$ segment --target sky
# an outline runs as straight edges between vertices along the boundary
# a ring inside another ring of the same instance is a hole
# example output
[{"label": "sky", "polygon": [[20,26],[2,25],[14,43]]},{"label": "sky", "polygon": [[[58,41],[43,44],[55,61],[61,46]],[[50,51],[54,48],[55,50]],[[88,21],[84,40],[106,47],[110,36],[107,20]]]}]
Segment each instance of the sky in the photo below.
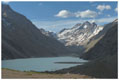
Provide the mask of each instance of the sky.
[{"label": "sky", "polygon": [[103,25],[108,23],[112,21],[117,18],[117,13],[118,11],[117,6],[117,2],[96,2],[92,1],[86,2],[53,2],[45,2],[41,1],[33,2],[24,2],[18,1],[16,2],[3,2],[4,4],[8,4],[13,10],[21,14],[22,14],[28,18],[34,24],[39,28],[42,28],[49,31],[58,32],[63,29],[66,28],[70,28],[74,26],[74,25],[78,23],[82,23],[86,21],[95,22],[99,25]]}]

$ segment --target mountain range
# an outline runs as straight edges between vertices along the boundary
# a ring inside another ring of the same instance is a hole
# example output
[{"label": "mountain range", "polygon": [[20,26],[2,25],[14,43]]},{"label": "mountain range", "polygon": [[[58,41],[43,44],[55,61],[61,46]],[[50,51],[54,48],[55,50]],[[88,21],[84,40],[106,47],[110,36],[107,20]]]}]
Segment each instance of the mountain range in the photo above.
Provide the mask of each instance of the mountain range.
[{"label": "mountain range", "polygon": [[[2,58],[3,60],[8,59],[28,58],[37,57],[47,57],[66,56],[71,56],[72,54],[76,54],[81,58],[88,60],[89,60],[89,62],[82,65],[77,66],[66,69],[55,71],[52,73],[72,73],[79,74],[77,73],[93,76],[99,78],[117,78],[117,35],[118,19],[117,19],[110,23],[103,26],[99,26],[94,22],[90,23],[92,22],[87,21],[83,23],[79,23],[74,26],[71,28],[61,30],[60,32],[56,34],[52,32],[46,31],[43,29],[39,29],[29,20],[24,16],[12,10],[9,5],[2,5]],[[77,52],[78,53],[73,53],[73,52]]]},{"label": "mountain range", "polygon": [[69,29],[64,29],[58,33],[58,40],[59,40],[65,44],[67,46],[71,46],[76,45],[74,46],[79,46],[87,44],[87,43],[91,38],[99,33],[103,28],[102,26],[97,26],[97,24],[95,22],[91,23],[87,21],[81,24],[81,23],[76,24],[74,27],[73,27]]},{"label": "mountain range", "polygon": [[[89,60],[89,62],[84,64],[85,65],[81,65],[73,67],[66,69],[59,70],[57,71],[52,72],[55,73],[68,73],[81,74],[88,75],[98,78],[117,78],[118,76],[118,54],[117,50],[118,44],[117,39],[118,41],[117,37],[118,31],[117,33],[118,27],[117,29],[118,25],[118,21],[117,19],[115,20],[114,21],[110,23],[105,25],[103,30],[97,35],[93,37],[93,39],[97,39],[99,40],[95,43],[95,45],[86,52],[84,52],[81,56],[80,54],[80,58],[82,58],[88,60]],[[97,38],[101,38],[99,39]]]},{"label": "mountain range", "polygon": [[85,50],[90,48],[87,47],[92,38],[98,34],[99,32],[103,30],[103,26],[100,26],[98,25],[94,22],[85,21],[84,23],[78,23],[71,28],[61,30],[57,35],[58,40],[64,44],[65,44],[65,46],[73,53],[77,53],[75,54],[76,56],[78,52],[78,56],[79,55],[85,51]]},{"label": "mountain range", "polygon": [[2,5],[2,59],[14,59],[21,58],[38,57],[44,57],[59,56],[63,56],[68,55],[69,52],[65,46],[57,40],[56,39],[43,34],[43,32],[37,28],[34,24],[24,16],[12,10],[9,5]]}]

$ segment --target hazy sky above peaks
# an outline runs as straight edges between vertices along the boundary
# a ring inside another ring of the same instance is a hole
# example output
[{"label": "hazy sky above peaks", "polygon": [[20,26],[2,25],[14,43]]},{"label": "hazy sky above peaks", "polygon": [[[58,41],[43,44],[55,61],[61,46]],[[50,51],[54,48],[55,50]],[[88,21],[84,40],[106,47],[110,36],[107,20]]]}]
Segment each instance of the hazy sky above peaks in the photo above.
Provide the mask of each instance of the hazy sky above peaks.
[{"label": "hazy sky above peaks", "polygon": [[64,28],[69,28],[74,26],[75,24],[84,22],[85,21],[90,21],[90,22],[94,21],[99,25],[103,25],[112,21],[117,18],[117,2],[91,2],[93,1],[87,2],[55,2],[24,2],[19,1],[15,2],[3,2],[4,4],[8,4],[13,10],[22,14],[32,21],[32,23],[36,25],[39,28],[43,28],[50,31],[57,32]]}]

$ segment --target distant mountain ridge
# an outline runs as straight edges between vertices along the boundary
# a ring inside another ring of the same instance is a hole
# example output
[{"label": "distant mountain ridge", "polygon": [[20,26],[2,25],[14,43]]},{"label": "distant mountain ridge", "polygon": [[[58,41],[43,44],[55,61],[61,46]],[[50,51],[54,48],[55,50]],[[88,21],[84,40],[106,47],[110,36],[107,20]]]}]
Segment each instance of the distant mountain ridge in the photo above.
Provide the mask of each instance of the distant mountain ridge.
[{"label": "distant mountain ridge", "polygon": [[91,38],[99,33],[103,28],[102,26],[97,26],[97,24],[95,22],[91,23],[87,21],[81,24],[81,23],[76,24],[74,27],[68,29],[64,29],[59,32],[57,36],[58,36],[58,40],[65,44],[67,46],[81,46],[87,44],[87,43]]},{"label": "distant mountain ridge", "polygon": [[44,30],[45,29],[41,28],[39,29],[42,34],[46,36],[51,37],[57,39],[57,37],[56,33]]},{"label": "distant mountain ridge", "polygon": [[42,33],[35,25],[24,16],[12,10],[9,5],[2,4],[2,59],[13,59],[22,58],[39,57],[43,57],[60,56],[64,56],[69,54],[69,52],[64,45],[57,40],[51,37],[47,36],[43,34]]}]

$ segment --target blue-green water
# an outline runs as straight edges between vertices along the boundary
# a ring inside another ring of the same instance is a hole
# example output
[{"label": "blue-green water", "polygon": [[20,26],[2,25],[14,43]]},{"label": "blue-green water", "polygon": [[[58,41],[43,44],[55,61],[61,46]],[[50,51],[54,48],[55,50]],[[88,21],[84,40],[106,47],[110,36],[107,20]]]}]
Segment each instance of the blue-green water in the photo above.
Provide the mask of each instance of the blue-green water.
[{"label": "blue-green water", "polygon": [[2,68],[6,68],[18,70],[23,71],[31,71],[29,70],[38,71],[53,71],[61,69],[66,68],[72,67],[78,65],[82,65],[80,64],[58,64],[54,62],[88,62],[85,60],[83,60],[76,57],[49,57],[47,58],[34,58],[20,59],[7,60],[3,60],[2,63]]}]

